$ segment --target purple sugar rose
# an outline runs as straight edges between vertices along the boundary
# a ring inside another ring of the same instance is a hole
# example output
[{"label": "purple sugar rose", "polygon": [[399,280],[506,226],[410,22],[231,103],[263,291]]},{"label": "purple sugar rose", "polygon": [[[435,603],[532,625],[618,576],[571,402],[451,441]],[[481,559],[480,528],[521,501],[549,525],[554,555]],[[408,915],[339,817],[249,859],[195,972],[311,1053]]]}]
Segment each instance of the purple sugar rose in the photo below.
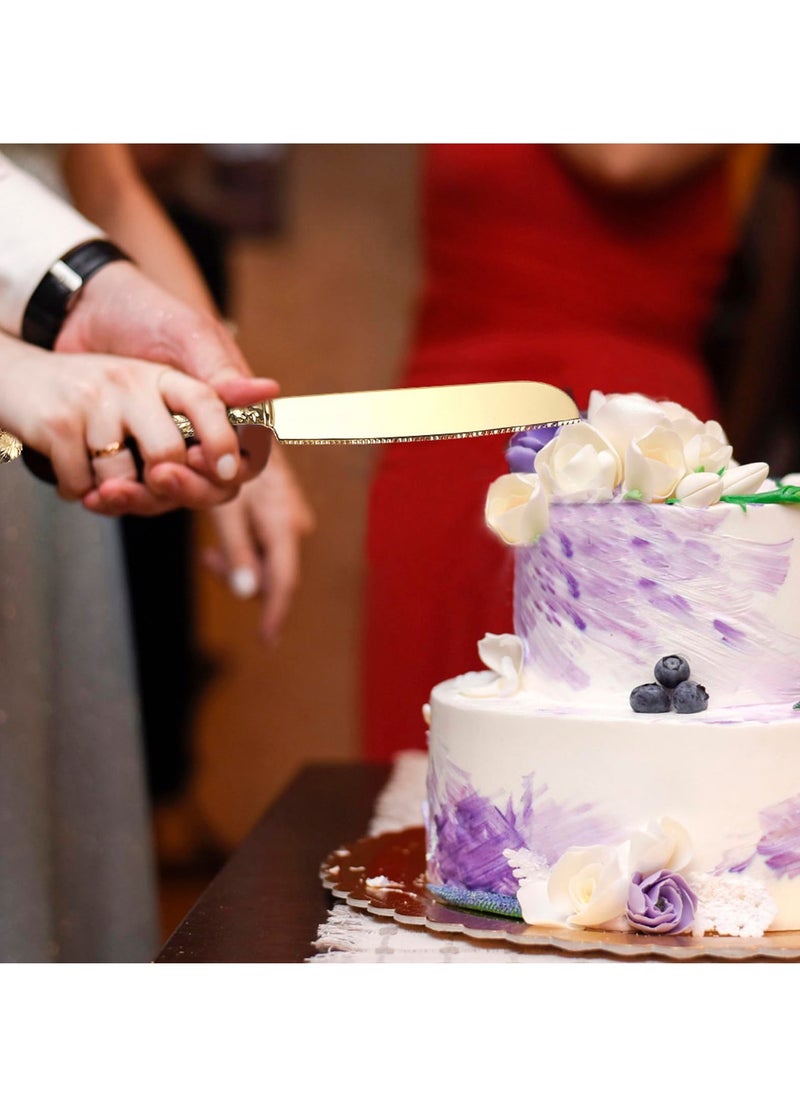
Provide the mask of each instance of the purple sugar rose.
[{"label": "purple sugar rose", "polygon": [[514,473],[533,473],[535,456],[558,433],[560,426],[541,427],[519,432],[513,435],[506,451],[506,456],[510,471]]},{"label": "purple sugar rose", "polygon": [[667,870],[661,870],[645,877],[639,871],[633,875],[629,889],[626,914],[629,924],[636,930],[647,933],[660,934],[678,934],[691,927],[697,907],[697,898],[681,875]]}]

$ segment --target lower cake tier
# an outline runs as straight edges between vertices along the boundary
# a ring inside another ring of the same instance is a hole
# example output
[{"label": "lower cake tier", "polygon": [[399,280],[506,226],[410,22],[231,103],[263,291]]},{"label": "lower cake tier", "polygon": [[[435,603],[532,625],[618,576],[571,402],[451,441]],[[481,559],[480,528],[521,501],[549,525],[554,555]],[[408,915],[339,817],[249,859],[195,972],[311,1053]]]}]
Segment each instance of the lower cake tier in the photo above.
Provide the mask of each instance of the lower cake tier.
[{"label": "lower cake tier", "polygon": [[744,719],[715,722],[692,715],[593,714],[583,711],[541,712],[530,693],[509,698],[464,696],[462,688],[484,675],[473,674],[438,685],[431,695],[427,816],[427,878],[432,890],[449,901],[524,917],[530,923],[651,932],[716,932],[728,935],[760,935],[762,931],[800,930],[800,712],[769,722]]}]

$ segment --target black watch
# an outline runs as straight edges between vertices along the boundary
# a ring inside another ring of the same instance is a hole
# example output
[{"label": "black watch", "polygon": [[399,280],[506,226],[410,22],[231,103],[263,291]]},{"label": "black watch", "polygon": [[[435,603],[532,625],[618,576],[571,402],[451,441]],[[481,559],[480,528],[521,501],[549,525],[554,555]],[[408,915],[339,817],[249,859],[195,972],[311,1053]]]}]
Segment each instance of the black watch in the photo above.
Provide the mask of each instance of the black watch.
[{"label": "black watch", "polygon": [[88,280],[108,263],[118,261],[130,261],[129,256],[107,239],[94,239],[75,246],[52,265],[35,289],[28,302],[23,318],[21,335],[23,340],[47,349],[53,348],[67,316],[83,286]]}]

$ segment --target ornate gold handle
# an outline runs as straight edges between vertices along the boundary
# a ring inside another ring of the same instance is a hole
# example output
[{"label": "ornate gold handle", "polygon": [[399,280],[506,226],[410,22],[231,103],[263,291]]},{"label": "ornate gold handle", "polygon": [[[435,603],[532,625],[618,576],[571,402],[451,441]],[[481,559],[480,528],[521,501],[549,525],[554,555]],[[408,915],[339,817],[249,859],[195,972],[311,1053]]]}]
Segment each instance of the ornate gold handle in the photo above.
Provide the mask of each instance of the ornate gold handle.
[{"label": "ornate gold handle", "polygon": [[[228,418],[233,426],[252,426],[256,425],[272,428],[273,414],[270,400],[241,408],[229,408],[227,412]],[[9,463],[20,457],[23,451],[23,445],[17,437],[0,427],[0,464]],[[195,438],[194,426],[188,418],[181,414],[173,414],[173,419],[185,440]]]}]

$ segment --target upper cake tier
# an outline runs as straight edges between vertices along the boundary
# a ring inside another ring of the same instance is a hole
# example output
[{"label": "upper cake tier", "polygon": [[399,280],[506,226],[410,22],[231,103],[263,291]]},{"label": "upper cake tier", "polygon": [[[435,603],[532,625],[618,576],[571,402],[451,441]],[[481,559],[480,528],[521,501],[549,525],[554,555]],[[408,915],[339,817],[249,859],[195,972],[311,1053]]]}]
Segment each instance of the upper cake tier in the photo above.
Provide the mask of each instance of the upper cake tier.
[{"label": "upper cake tier", "polygon": [[520,546],[515,555],[515,632],[524,642],[524,687],[535,695],[579,705],[627,708],[631,689],[652,678],[653,666],[663,656],[678,653],[689,661],[693,677],[708,690],[711,714],[732,706],[791,705],[800,697],[800,510],[795,506],[718,504],[705,510],[621,501],[609,504],[559,505],[550,508],[550,527],[533,546]]},{"label": "upper cake tier", "polygon": [[702,422],[676,404],[658,403],[637,395],[605,397],[593,392],[586,420],[554,430],[532,431],[514,438],[508,452],[512,472],[491,485],[486,506],[487,523],[509,544],[515,545],[514,631],[521,642],[521,687],[547,704],[629,713],[631,690],[652,680],[654,664],[663,656],[679,655],[691,665],[692,678],[709,693],[707,720],[779,719],[800,696],[800,507],[800,488],[786,481],[780,485],[769,480],[767,464],[738,465],[723,431],[717,422]]}]

